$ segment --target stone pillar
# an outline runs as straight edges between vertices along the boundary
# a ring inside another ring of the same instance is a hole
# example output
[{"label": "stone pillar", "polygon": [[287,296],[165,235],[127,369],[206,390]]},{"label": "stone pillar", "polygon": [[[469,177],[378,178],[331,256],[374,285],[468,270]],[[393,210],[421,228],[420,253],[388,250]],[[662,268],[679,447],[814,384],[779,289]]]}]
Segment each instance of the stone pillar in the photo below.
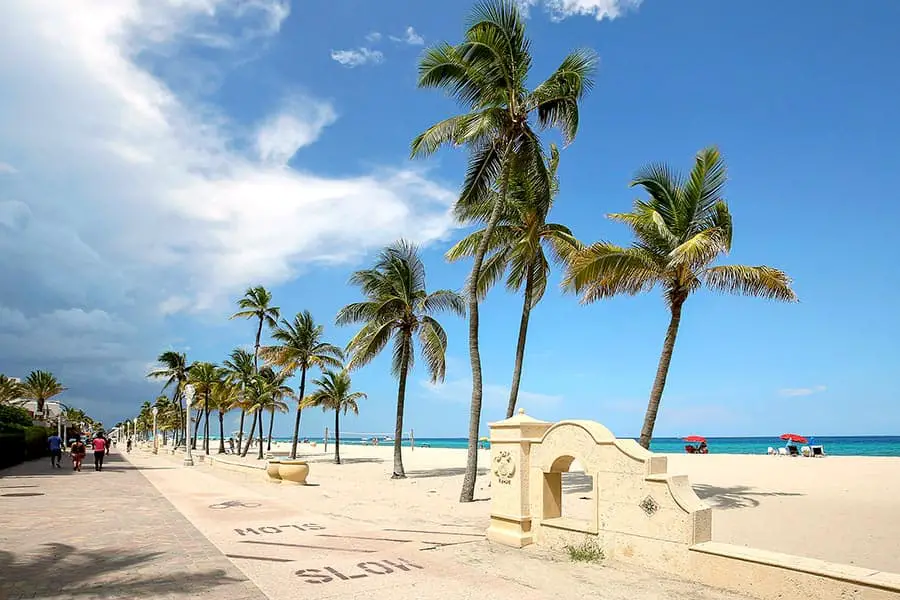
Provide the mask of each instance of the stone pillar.
[{"label": "stone pillar", "polygon": [[526,415],[523,408],[518,414],[510,419],[490,424],[491,460],[491,518],[486,537],[492,541],[506,545],[521,548],[533,542],[529,489],[531,448],[532,444],[540,442],[545,432],[551,427],[551,423],[537,420]]}]

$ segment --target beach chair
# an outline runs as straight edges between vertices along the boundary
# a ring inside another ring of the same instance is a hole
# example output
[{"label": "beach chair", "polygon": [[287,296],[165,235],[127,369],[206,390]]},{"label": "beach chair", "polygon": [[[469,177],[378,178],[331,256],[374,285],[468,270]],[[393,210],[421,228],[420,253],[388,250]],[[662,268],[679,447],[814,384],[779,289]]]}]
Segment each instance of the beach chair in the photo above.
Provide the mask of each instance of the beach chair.
[{"label": "beach chair", "polygon": [[801,453],[803,457],[810,457],[811,455],[811,451],[809,446],[804,446],[800,449],[800,453]]},{"label": "beach chair", "polygon": [[697,448],[693,445],[687,444],[684,448],[686,453],[691,454],[693,454],[697,452]]},{"label": "beach chair", "polygon": [[790,456],[796,457],[801,455],[797,446],[791,445],[792,446],[788,446],[788,449]]},{"label": "beach chair", "polygon": [[783,447],[779,447],[778,450],[778,456],[786,456],[789,454],[788,453],[787,449]]},{"label": "beach chair", "polygon": [[825,455],[824,447],[820,445],[810,447],[812,457],[824,457]]},{"label": "beach chair", "polygon": [[773,455],[773,456],[778,454],[776,450],[772,447],[768,447],[767,452],[768,455]]}]

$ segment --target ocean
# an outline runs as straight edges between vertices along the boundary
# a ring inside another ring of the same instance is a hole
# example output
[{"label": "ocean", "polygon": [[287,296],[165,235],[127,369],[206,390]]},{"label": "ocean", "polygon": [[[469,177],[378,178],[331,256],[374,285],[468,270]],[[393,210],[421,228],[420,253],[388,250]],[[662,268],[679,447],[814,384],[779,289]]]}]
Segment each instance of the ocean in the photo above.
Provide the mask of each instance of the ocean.
[{"label": "ocean", "polygon": [[[844,456],[886,456],[900,457],[900,436],[868,436],[842,437],[830,436],[808,437],[810,445],[822,445],[827,455]],[[784,446],[785,442],[776,437],[708,437],[707,442],[710,454],[766,454],[768,447]],[[467,448],[467,438],[416,438],[415,442],[417,447],[450,448]],[[651,443],[651,451],[663,453],[683,453],[685,444],[680,438],[654,438]],[[359,438],[341,438],[341,444],[359,445],[364,442]],[[404,448],[409,446],[409,440],[403,439]],[[290,441],[290,438],[276,438],[280,441]],[[383,442],[379,445],[388,445],[392,442]],[[318,438],[311,438],[321,443],[322,439]]]}]

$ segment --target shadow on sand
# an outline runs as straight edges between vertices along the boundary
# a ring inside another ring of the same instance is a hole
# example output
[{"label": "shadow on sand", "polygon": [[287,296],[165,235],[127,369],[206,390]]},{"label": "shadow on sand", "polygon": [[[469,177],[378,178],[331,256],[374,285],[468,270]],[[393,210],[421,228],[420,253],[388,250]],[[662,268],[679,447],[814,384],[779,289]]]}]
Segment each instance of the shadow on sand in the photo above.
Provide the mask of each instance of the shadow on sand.
[{"label": "shadow on sand", "polygon": [[[426,478],[463,476],[465,473],[465,467],[459,467],[457,468],[440,468],[424,470],[411,471],[407,470],[406,474],[408,478]],[[476,476],[481,477],[488,474],[488,469],[484,468],[479,468]]]},{"label": "shadow on sand", "polygon": [[[216,569],[205,571],[177,571],[147,570],[145,575],[140,574],[141,567],[150,563],[163,554],[155,552],[131,552],[121,549],[86,550],[63,544],[52,543],[42,546],[43,554],[18,556],[6,551],[0,551],[0,589],[9,594],[6,598],[51,598],[84,596],[110,598],[156,598],[178,593],[186,595],[198,594],[215,587],[243,582],[244,580],[227,576],[224,571]],[[209,595],[227,597],[228,592],[223,590]]]},{"label": "shadow on sand", "polygon": [[720,487],[703,484],[697,484],[692,486],[696,494],[712,508],[724,510],[746,508],[756,508],[761,502],[756,498],[765,497],[791,497],[804,496],[805,494],[788,492],[764,491],[746,486]]}]

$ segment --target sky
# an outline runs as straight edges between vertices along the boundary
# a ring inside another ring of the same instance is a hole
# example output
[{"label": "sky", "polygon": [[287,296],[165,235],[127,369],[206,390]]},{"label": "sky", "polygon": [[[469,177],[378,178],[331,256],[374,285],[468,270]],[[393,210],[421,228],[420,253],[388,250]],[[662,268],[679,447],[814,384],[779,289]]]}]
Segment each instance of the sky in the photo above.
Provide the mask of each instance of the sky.
[{"label": "sky", "polygon": [[[356,329],[333,325],[337,309],[361,297],[346,281],[354,270],[368,267],[381,248],[402,236],[420,245],[431,289],[460,289],[470,264],[445,262],[443,253],[465,233],[449,216],[465,171],[464,149],[447,149],[430,158],[409,160],[410,141],[427,126],[460,110],[442,91],[416,89],[416,60],[430,43],[461,41],[471,1],[363,0],[6,0],[1,5],[0,80],[0,372],[19,377],[37,368],[53,371],[68,389],[61,399],[112,425],[157,396],[161,385],[144,377],[162,350],[186,351],[189,359],[219,362],[236,346],[253,347],[254,324],[228,318],[247,285],[267,285],[285,316],[309,309],[334,344],[346,344]],[[898,73],[900,2],[873,0],[853,9],[836,0],[754,1],[522,0],[535,58],[530,82],[535,86],[575,47],[593,48],[601,58],[594,89],[582,103],[578,138],[561,153],[561,186],[551,220],[568,225],[582,241],[630,242],[627,230],[604,215],[628,210],[639,192],[627,186],[637,168],[659,160],[686,171],[700,148],[717,144],[729,164],[726,194],[735,224],[733,251],[723,262],[772,265],[792,275],[800,303],[786,304],[700,292],[687,302],[655,434],[776,435],[788,430],[813,435],[898,434],[900,405],[891,367],[900,361],[896,229],[900,214],[897,191],[871,179],[900,169],[900,79]],[[622,437],[638,435],[669,316],[659,291],[585,306],[559,290],[559,273],[532,317],[519,403],[532,417],[596,419]],[[435,386],[418,367],[409,381],[405,427],[420,437],[466,435],[470,386],[465,321],[443,315],[449,338],[447,379]],[[481,316],[485,395],[482,429],[504,416],[522,299],[498,287],[483,303]],[[341,428],[350,433],[392,433],[397,387],[386,356],[352,375],[355,388],[369,395]],[[318,435],[333,417],[314,410],[304,412],[303,436]],[[276,417],[275,435],[290,435],[293,417]]]}]

